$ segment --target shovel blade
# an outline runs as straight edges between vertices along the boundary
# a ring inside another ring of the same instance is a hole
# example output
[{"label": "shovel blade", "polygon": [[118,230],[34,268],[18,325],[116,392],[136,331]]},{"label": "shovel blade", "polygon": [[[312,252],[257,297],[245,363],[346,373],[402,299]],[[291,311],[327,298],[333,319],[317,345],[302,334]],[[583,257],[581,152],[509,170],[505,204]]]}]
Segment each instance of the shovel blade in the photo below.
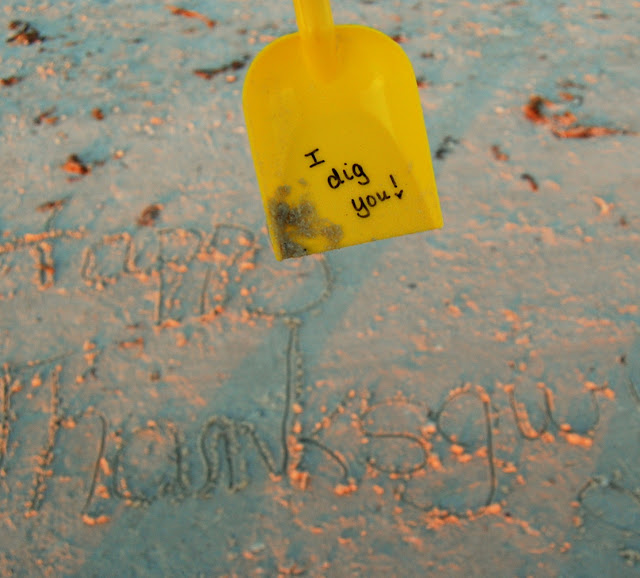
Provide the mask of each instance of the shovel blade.
[{"label": "shovel blade", "polygon": [[336,27],[337,66],[329,77],[319,72],[307,59],[299,32],[273,42],[259,54],[248,71],[243,93],[243,102],[248,134],[274,253],[278,260],[331,250],[376,240],[434,229],[443,225],[425,126],[415,77],[409,59],[401,48],[387,36],[371,28],[344,25]]}]

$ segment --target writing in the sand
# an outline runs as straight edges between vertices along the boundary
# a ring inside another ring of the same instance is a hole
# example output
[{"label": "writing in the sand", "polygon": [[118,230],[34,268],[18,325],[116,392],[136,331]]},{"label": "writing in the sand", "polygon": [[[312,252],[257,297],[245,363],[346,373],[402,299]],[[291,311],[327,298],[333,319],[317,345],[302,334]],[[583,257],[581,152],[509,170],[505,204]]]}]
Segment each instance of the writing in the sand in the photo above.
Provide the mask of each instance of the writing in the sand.
[{"label": "writing in the sand", "polygon": [[[351,205],[357,216],[364,219],[370,217],[373,209],[395,198],[401,201],[404,191],[399,186],[394,176],[390,173],[389,178],[392,188],[388,186],[379,190],[374,191],[370,194],[356,195],[350,198]],[[343,162],[340,168],[332,167],[326,177],[327,183],[331,189],[336,190],[346,183],[353,182],[363,187],[371,184],[371,180],[362,164],[358,163]],[[309,168],[314,168],[326,162],[321,157],[319,147],[304,155],[310,162]],[[394,195],[388,194],[387,189]]]},{"label": "writing in the sand", "polygon": [[[28,234],[0,243],[0,300],[13,298],[22,278],[27,274],[40,290],[48,290],[65,280],[56,270],[56,257],[78,245],[83,245],[78,276],[87,286],[99,291],[108,288],[112,291],[131,282],[144,286],[156,286],[158,290],[154,304],[148,301],[139,309],[139,313],[150,309],[157,325],[177,316],[192,315],[217,315],[234,296],[244,299],[238,293],[240,280],[254,268],[258,244],[253,232],[243,226],[221,223],[207,230],[182,228],[160,229],[149,227],[139,227],[131,232],[121,231],[111,233],[91,242],[85,240],[86,232],[82,230],[54,230]],[[67,280],[72,283],[75,279],[67,272]]]},{"label": "writing in the sand", "polygon": [[[212,498],[221,484],[234,493],[244,489],[256,473],[269,476],[276,481],[286,476],[301,489],[306,489],[309,475],[301,465],[305,452],[316,449],[342,472],[335,491],[340,495],[353,493],[366,473],[355,474],[359,464],[366,463],[369,470],[404,482],[395,489],[406,504],[427,512],[441,507],[427,497],[434,477],[449,484],[460,478],[458,468],[471,463],[478,475],[478,483],[467,487],[467,508],[482,508],[492,503],[499,492],[499,476],[511,475],[516,469],[496,453],[494,413],[499,411],[499,394],[491,394],[480,386],[453,387],[438,408],[398,396],[370,404],[353,389],[315,425],[305,426],[291,419],[303,406],[288,407],[296,397],[295,372],[288,372],[284,381],[284,398],[279,429],[286,435],[270,439],[260,426],[247,419],[222,415],[202,416],[197,437],[185,438],[183,425],[152,415],[140,416],[143,426],[110,428],[114,416],[94,405],[69,407],[65,390],[104,373],[101,369],[111,367],[120,347],[65,354],[46,361],[34,361],[15,366],[4,362],[0,376],[0,479],[15,504],[25,504],[27,518],[35,515],[55,492],[50,489],[78,476],[86,479],[79,509],[88,524],[108,522],[108,514],[120,500],[130,505],[146,505],[165,496]],[[580,434],[556,418],[547,389],[541,392],[547,413],[543,426],[534,430],[525,409],[519,405],[511,388],[506,391],[513,419],[524,440],[542,440],[552,430],[570,443],[589,447],[599,413],[597,395],[607,387],[589,391],[593,408],[587,431]],[[360,455],[344,456],[326,434],[343,415],[349,415],[358,437]],[[297,324],[290,325],[285,366],[297,368],[300,355]],[[194,449],[203,465],[195,484],[190,474]],[[28,463],[35,464],[31,485],[18,478]],[[455,423],[465,423],[475,433],[458,437]],[[409,415],[414,425],[405,432],[401,425]],[[47,409],[35,412],[34,403]]]}]

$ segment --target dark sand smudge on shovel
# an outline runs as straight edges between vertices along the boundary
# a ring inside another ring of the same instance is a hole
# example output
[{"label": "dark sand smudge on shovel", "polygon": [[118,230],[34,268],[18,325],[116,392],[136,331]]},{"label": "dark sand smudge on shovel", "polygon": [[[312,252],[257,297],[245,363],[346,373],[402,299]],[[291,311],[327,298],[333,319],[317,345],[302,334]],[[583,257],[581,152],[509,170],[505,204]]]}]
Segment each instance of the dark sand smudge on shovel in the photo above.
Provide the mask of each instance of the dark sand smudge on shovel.
[{"label": "dark sand smudge on shovel", "polygon": [[300,237],[310,239],[321,237],[327,238],[328,244],[325,250],[331,250],[337,247],[343,236],[342,227],[331,223],[327,220],[319,217],[313,204],[305,199],[295,206],[287,200],[291,190],[289,186],[282,186],[277,189],[275,197],[269,201],[269,212],[277,243],[280,248],[283,258],[291,258],[304,256],[309,252],[300,241]]}]

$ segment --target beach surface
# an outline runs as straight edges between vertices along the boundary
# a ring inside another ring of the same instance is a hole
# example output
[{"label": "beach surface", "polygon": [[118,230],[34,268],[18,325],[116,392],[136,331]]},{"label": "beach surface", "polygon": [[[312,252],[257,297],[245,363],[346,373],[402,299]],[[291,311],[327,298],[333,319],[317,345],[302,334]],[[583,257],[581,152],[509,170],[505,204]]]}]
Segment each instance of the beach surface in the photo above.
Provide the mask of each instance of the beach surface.
[{"label": "beach surface", "polygon": [[640,1],[505,2],[333,1],[334,21],[378,28],[398,41],[413,63],[427,127],[445,228],[277,263],[269,243],[240,102],[248,64],[269,41],[296,30],[292,3],[285,0],[164,3],[150,0],[7,1],[0,11],[0,265],[0,576],[635,576],[640,566],[640,82]]}]

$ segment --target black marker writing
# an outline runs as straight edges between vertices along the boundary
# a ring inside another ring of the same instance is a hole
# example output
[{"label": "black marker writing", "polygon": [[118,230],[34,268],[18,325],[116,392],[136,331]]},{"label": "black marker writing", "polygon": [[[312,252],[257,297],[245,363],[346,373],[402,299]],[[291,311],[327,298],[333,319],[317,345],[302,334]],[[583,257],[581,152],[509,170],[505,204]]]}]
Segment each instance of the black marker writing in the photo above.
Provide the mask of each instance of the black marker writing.
[{"label": "black marker writing", "polygon": [[[351,199],[352,205],[358,217],[363,218],[368,218],[371,214],[371,209],[384,202],[393,198],[384,190],[381,192],[375,192],[375,194],[367,195],[364,198],[361,196]],[[399,191],[394,193],[395,197],[401,200],[404,191],[402,189]],[[394,188],[398,188],[398,186],[393,175],[389,175]]]},{"label": "black marker writing", "polygon": [[313,161],[313,163],[308,168],[312,168],[316,166],[325,162],[324,160],[318,160],[316,157],[316,153],[320,150],[317,148],[312,151],[311,152],[304,155],[306,157],[311,157]]},{"label": "black marker writing", "polygon": [[[370,180],[363,168],[360,164],[354,163],[351,168],[351,174],[349,174],[349,168],[343,168],[342,171],[343,179],[337,168],[333,168],[327,179],[328,184],[332,189],[336,189],[346,182],[344,179],[351,180],[357,178],[357,183],[363,186],[369,184]],[[344,162],[345,166],[348,164]]]},{"label": "black marker writing", "polygon": [[[398,188],[398,186],[393,176],[394,175],[389,175],[394,188]],[[397,198],[400,199],[402,198],[403,190],[399,190],[401,191],[394,193]]]},{"label": "black marker writing", "polygon": [[[370,216],[370,210],[366,205],[362,197],[358,197],[359,205],[356,205],[356,201],[352,198],[351,201],[352,205],[355,210],[357,215],[362,218],[366,218]],[[361,211],[364,211],[364,214],[361,214]]]}]

